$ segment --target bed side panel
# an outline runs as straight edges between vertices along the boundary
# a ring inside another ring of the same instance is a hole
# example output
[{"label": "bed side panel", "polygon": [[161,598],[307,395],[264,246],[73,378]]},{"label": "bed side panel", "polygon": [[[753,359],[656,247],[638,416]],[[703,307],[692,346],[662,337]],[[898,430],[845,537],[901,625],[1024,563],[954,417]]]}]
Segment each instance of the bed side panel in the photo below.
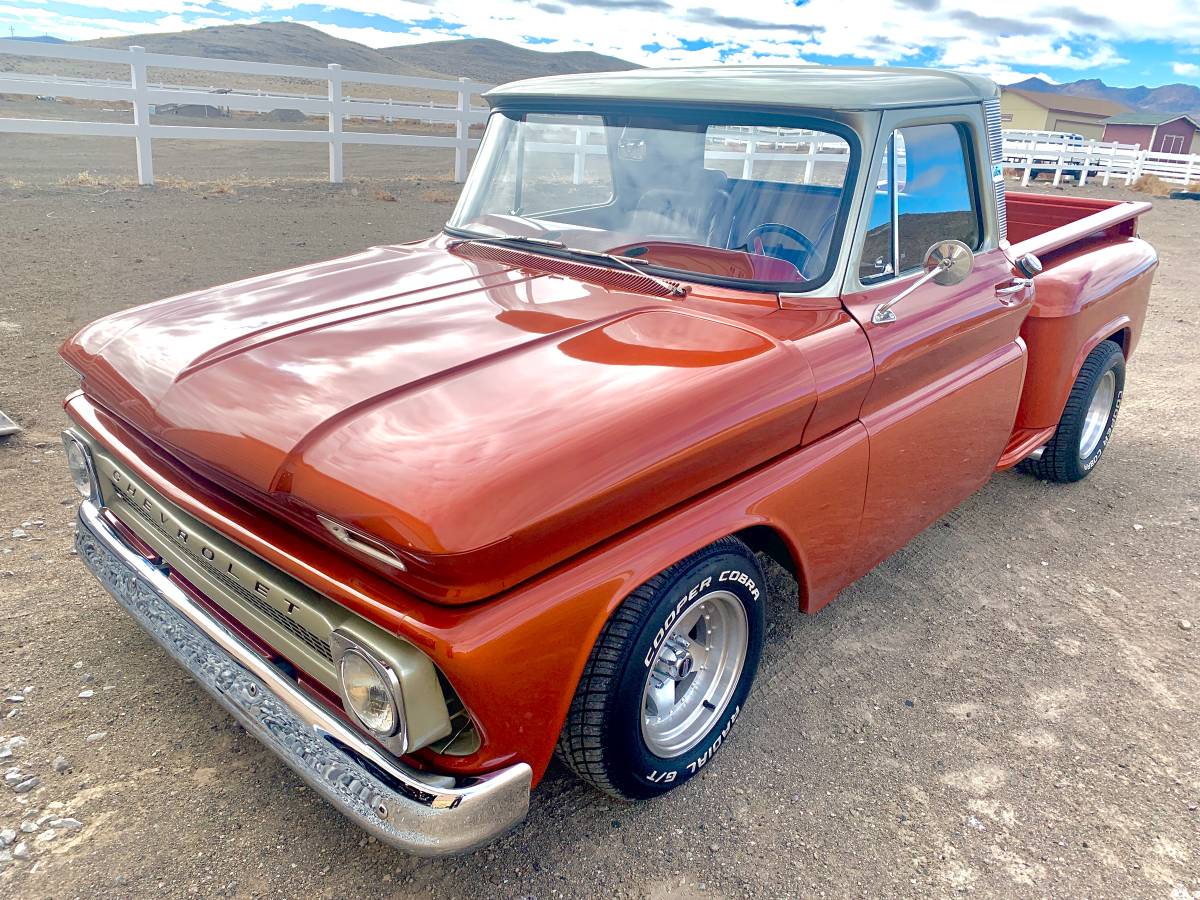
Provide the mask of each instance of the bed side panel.
[{"label": "bed side panel", "polygon": [[1157,257],[1152,247],[1138,238],[1125,238],[1115,241],[1093,240],[1081,243],[1068,252],[1058,253],[1036,279],[1037,299],[1020,332],[1028,347],[1029,360],[1016,429],[1050,428],[1059,421],[1073,382],[1088,353],[1102,340],[1120,333],[1127,357],[1134,351],[1145,317]]}]

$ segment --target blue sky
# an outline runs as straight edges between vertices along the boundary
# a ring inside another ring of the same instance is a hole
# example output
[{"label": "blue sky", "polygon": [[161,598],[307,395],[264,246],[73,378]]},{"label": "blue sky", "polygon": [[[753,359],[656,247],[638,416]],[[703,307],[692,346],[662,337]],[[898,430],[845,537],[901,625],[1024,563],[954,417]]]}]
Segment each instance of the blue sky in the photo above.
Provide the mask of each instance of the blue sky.
[{"label": "blue sky", "polygon": [[489,37],[540,50],[595,50],[646,65],[795,62],[937,66],[987,74],[1005,83],[1038,74],[1056,82],[1095,77],[1117,86],[1179,82],[1200,85],[1200,0],[1097,0],[1075,7],[1062,0],[977,0],[968,7],[955,0],[499,0],[349,0],[336,6],[275,0],[73,0],[0,0],[0,34],[47,34],[72,39],[177,30],[225,23],[291,20],[376,47],[460,37]]}]

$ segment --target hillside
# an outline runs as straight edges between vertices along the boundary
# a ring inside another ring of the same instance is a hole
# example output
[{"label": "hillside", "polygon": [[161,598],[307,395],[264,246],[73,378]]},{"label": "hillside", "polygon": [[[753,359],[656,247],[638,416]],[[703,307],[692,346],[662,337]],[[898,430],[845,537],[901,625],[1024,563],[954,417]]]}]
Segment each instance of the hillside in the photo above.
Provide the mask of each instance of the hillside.
[{"label": "hillside", "polygon": [[379,52],[399,63],[474,79],[485,82],[496,83],[546,75],[625,70],[637,68],[634,64],[614,57],[587,51],[561,52],[543,52],[521,48],[493,39],[463,39],[383,48]]},{"label": "hillside", "polygon": [[1195,114],[1200,112],[1200,87],[1181,83],[1170,84],[1154,88],[1143,86],[1125,88],[1109,86],[1099,79],[1085,79],[1062,84],[1052,84],[1036,77],[1009,86],[1015,88],[1112,101],[1142,112],[1181,113]]},{"label": "hillside", "polygon": [[383,53],[355,42],[337,38],[318,30],[297,23],[276,22],[255,24],[218,26],[171,33],[156,33],[91,40],[79,43],[83,45],[124,49],[132,45],[142,46],[151,52],[225,59],[248,60],[280,64],[320,66],[336,63],[348,69],[385,73],[426,76],[441,75],[440,71],[406,67]]},{"label": "hillside", "polygon": [[523,49],[497,40],[483,39],[454,40],[392,47],[378,50],[297,23],[279,22],[245,25],[218,26],[171,33],[149,34],[99,39],[80,43],[92,46],[122,48],[137,44],[153,52],[214,58],[251,60],[283,64],[322,66],[333,62],[354,70],[427,77],[467,77],[490,84],[543,75],[635,68],[632,63],[591,52],[548,53]]}]

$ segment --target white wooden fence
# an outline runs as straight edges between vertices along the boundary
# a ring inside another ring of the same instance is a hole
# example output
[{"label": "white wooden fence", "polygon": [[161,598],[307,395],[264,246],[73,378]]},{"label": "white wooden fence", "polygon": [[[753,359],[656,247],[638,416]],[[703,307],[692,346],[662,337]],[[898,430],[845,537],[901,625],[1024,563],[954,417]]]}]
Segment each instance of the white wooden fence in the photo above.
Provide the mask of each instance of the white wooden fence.
[{"label": "white wooden fence", "polygon": [[1004,135],[1004,165],[1008,170],[1022,172],[1021,183],[1024,187],[1037,174],[1053,171],[1053,184],[1060,184],[1064,175],[1082,185],[1093,179],[1098,179],[1106,186],[1115,178],[1128,185],[1145,175],[1155,176],[1165,181],[1185,185],[1200,180],[1200,155],[1165,153],[1142,150],[1139,145],[1081,139],[1057,132],[1005,130]]},{"label": "white wooden fence", "polygon": [[[479,145],[468,129],[486,121],[487,108],[473,106],[470,99],[491,87],[465,78],[443,80],[347,70],[334,63],[324,68],[149,53],[137,46],[122,50],[0,39],[0,54],[129,65],[130,81],[51,76],[0,72],[0,93],[124,102],[132,105],[133,123],[0,117],[0,133],[134,137],[139,184],[154,184],[152,144],[155,139],[236,140],[323,143],[329,147],[329,181],[339,184],[344,179],[343,148],[347,143],[453,149],[455,182],[465,180],[470,151]],[[1021,172],[1024,186],[1037,174],[1050,171],[1057,186],[1065,176],[1083,184],[1095,178],[1107,185],[1115,178],[1129,185],[1145,174],[1183,185],[1200,180],[1200,155],[1149,152],[1136,145],[1085,141],[1058,132],[1004,131],[1004,163],[1007,170]],[[844,144],[830,148],[814,134],[787,143],[758,132],[764,129],[745,129],[746,135],[721,135],[722,149],[708,149],[707,159],[741,159],[744,177],[749,177],[755,162],[803,162],[805,182],[811,182],[818,162],[846,162]],[[326,130],[151,124],[150,116],[157,106],[168,102],[266,112],[284,108],[327,119]],[[326,97],[292,93],[218,89],[148,82],[148,67],[302,79],[327,83]],[[362,84],[451,93],[457,97],[453,106],[348,96],[347,84]],[[346,118],[453,124],[454,136],[345,130]],[[588,155],[608,153],[606,145],[591,142],[588,128],[580,127],[572,145],[530,143],[533,152],[573,152],[575,182],[582,180]]]},{"label": "white wooden fence", "polygon": [[[0,132],[39,134],[133,137],[135,141],[138,182],[146,186],[154,183],[152,142],[157,139],[279,141],[328,144],[330,182],[343,182],[343,148],[347,143],[453,149],[455,181],[465,180],[469,151],[479,144],[469,136],[469,126],[486,121],[486,109],[471,106],[471,97],[491,87],[465,78],[450,80],[400,76],[343,69],[335,63],[324,68],[148,53],[140,47],[117,50],[0,39],[0,53],[129,65],[130,82],[41,77],[22,73],[0,73],[0,93],[63,96],[94,100],[124,101],[133,107],[133,124],[44,119],[0,118]],[[161,103],[186,103],[268,112],[283,107],[326,118],[329,126],[324,130],[284,129],[150,124],[151,109]],[[327,82],[326,98],[310,98],[293,94],[231,93],[148,84],[147,67],[246,74]],[[405,104],[346,96],[347,83],[450,92],[458,97],[454,106]],[[454,124],[454,136],[345,131],[344,120],[351,117],[415,120]]]}]

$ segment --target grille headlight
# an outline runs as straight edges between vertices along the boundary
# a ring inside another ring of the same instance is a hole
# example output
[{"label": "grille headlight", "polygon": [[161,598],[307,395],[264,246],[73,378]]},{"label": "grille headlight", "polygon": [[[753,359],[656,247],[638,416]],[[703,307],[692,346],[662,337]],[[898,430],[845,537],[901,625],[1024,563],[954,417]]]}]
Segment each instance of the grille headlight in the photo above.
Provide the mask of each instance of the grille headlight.
[{"label": "grille headlight", "polygon": [[84,499],[91,499],[93,492],[94,482],[89,452],[83,444],[69,432],[63,432],[62,437],[68,466],[75,488]]},{"label": "grille headlight", "polygon": [[399,728],[401,720],[396,700],[397,679],[387,666],[372,659],[358,647],[348,647],[342,655],[339,666],[339,676],[342,687],[342,694],[348,709],[363,726],[379,737],[392,737]]}]

